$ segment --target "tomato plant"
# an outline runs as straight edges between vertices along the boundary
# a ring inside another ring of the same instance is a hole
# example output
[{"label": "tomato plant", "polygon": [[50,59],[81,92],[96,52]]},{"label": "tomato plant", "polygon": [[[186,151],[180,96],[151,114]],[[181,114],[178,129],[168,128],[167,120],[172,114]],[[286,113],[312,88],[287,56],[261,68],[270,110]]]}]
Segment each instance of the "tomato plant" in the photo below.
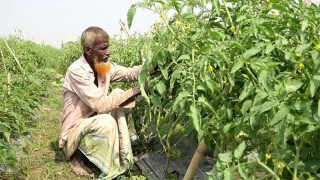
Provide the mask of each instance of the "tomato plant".
[{"label": "tomato plant", "polygon": [[[319,149],[320,105],[318,88],[320,83],[319,62],[319,6],[305,4],[301,1],[277,0],[262,1],[174,0],[146,0],[132,6],[128,12],[128,22],[131,26],[136,8],[145,8],[153,11],[159,15],[159,19],[155,24],[155,28],[144,48],[145,70],[138,79],[141,86],[147,81],[153,89],[150,95],[143,94],[146,101],[144,119],[148,119],[148,127],[153,126],[168,158],[176,154],[174,148],[177,142],[171,139],[179,124],[185,128],[184,135],[188,136],[196,133],[198,141],[203,139],[218,159],[212,171],[208,172],[209,178],[220,179],[233,179],[236,174],[246,179],[256,176],[257,172],[264,172],[259,176],[288,179],[318,178],[320,153]],[[160,70],[149,76],[147,69],[156,66]]]},{"label": "tomato plant", "polygon": [[54,78],[53,71],[48,69],[52,64],[57,56],[58,50],[52,47],[44,45],[40,45],[23,39],[18,36],[11,36],[7,39],[3,38],[0,42],[0,57],[2,70],[0,73],[0,88],[1,92],[0,97],[0,149],[0,168],[4,169],[8,168],[14,170],[17,164],[17,149],[22,149],[18,145],[14,145],[14,140],[28,135],[32,129],[36,115],[33,111],[39,107],[41,101],[45,100],[46,94],[46,89],[49,84],[50,77]]},{"label": "tomato plant", "polygon": [[63,74],[65,74],[66,71],[69,66],[77,59],[82,55],[82,49],[81,44],[79,39],[78,41],[65,44],[61,49],[60,53],[58,57],[58,62],[56,66],[57,66],[56,68]]}]

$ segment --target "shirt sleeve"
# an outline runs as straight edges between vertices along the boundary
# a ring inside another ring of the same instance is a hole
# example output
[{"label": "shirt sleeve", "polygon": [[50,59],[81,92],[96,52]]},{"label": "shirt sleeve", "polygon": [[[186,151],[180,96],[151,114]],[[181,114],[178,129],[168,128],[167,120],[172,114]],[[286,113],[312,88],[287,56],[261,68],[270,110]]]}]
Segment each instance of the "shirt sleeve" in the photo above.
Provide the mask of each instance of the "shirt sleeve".
[{"label": "shirt sleeve", "polygon": [[132,88],[126,91],[120,93],[109,95],[108,95],[101,90],[101,89],[97,87],[87,74],[81,69],[74,69],[72,70],[68,70],[68,76],[67,80],[69,81],[69,86],[70,90],[78,95],[82,101],[88,105],[92,110],[98,113],[107,113],[118,107],[119,105],[120,104],[132,96],[136,93],[137,93],[138,89],[134,88]]},{"label": "shirt sleeve", "polygon": [[119,65],[115,64],[117,63],[112,63],[111,72],[111,81],[125,81],[129,82],[136,81],[138,80],[138,76],[139,74],[142,70],[142,65],[135,66],[128,68],[130,67],[126,67]]}]

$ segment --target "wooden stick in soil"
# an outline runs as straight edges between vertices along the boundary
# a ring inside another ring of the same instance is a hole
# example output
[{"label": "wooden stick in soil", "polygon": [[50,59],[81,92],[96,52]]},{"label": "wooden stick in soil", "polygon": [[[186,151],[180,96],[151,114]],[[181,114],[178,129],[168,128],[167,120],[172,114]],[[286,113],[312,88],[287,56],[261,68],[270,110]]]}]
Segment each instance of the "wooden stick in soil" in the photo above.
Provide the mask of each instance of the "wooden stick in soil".
[{"label": "wooden stick in soil", "polygon": [[204,156],[207,149],[207,147],[203,139],[198,146],[198,147],[195,152],[191,161],[184,177],[183,180],[191,180],[193,179],[195,175],[199,165]]},{"label": "wooden stick in soil", "polygon": [[11,75],[9,71],[8,74],[7,78],[8,84],[8,95],[12,94],[11,93],[11,89],[10,87],[11,81]]},{"label": "wooden stick in soil", "polygon": [[21,66],[19,61],[10,47],[2,34],[0,32],[0,35],[3,40],[3,41],[9,50],[14,59],[18,65],[18,66],[22,72],[24,76],[25,74],[25,73],[22,67]]},{"label": "wooden stick in soil", "polygon": [[7,78],[8,83],[7,87],[8,85],[8,95],[10,95],[10,87],[11,79],[10,72],[9,72],[7,73],[7,71],[6,67],[5,60],[2,50],[0,49],[1,58],[3,62],[4,69],[7,74]]},{"label": "wooden stick in soil", "polygon": [[120,30],[121,32],[121,39],[122,37],[122,32],[124,32],[126,36],[126,40],[128,41],[129,37],[130,36],[128,31],[126,27],[124,22],[121,20],[119,20],[119,24],[121,28]]},{"label": "wooden stick in soil", "polygon": [[5,60],[2,50],[0,48],[1,59],[2,59],[5,72],[7,72]]}]

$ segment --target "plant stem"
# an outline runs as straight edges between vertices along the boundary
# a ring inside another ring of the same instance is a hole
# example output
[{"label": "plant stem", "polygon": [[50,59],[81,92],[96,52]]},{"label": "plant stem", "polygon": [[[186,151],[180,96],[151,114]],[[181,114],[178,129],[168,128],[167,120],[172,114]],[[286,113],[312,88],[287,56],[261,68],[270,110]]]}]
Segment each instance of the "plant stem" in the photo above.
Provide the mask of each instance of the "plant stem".
[{"label": "plant stem", "polygon": [[230,13],[226,4],[226,2],[227,1],[223,0],[224,5],[229,19],[231,26],[232,27],[234,27],[232,19]]},{"label": "plant stem", "polygon": [[256,159],[257,163],[261,166],[273,176],[273,178],[277,179],[275,180],[280,180],[280,178],[267,166],[263,163],[257,158]]},{"label": "plant stem", "polygon": [[302,139],[301,137],[301,141],[299,145],[297,147],[297,142],[298,141],[294,140],[296,148],[296,153],[294,163],[294,167],[293,180],[297,180],[298,165],[300,153],[302,147],[304,143],[303,137]]},{"label": "plant stem", "polygon": [[168,171],[170,160],[170,152],[171,146],[170,148],[170,143],[167,141],[165,145],[163,138],[162,139],[161,134],[159,130],[160,120],[161,116],[160,118],[160,113],[159,111],[156,123],[156,129],[158,137],[163,148],[166,155],[166,163],[165,174],[168,175]]},{"label": "plant stem", "polygon": [[160,118],[160,111],[159,111],[156,123],[156,128],[157,134],[161,144],[164,149],[165,153],[168,154],[165,144],[163,142],[163,138],[162,140],[161,134],[159,130]]},{"label": "plant stem", "polygon": [[[192,73],[193,77],[193,104],[195,108],[195,99],[196,85],[196,81],[195,77],[194,72]],[[194,64],[194,55],[195,57],[194,53],[194,49],[192,49],[192,61]]]}]

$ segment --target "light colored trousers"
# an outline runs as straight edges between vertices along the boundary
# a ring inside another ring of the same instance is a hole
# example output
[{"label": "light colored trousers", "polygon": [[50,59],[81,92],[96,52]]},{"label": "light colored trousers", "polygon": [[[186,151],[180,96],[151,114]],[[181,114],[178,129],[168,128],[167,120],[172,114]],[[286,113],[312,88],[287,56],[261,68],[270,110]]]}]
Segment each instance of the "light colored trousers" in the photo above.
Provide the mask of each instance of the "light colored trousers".
[{"label": "light colored trousers", "polygon": [[125,109],[119,108],[111,112],[111,114],[101,114],[88,118],[84,119],[76,125],[69,133],[67,142],[64,149],[68,159],[74,153],[77,148],[94,164],[102,171],[100,178],[107,179],[111,179],[116,177],[126,171],[133,163],[133,157],[128,127],[125,114]]}]

